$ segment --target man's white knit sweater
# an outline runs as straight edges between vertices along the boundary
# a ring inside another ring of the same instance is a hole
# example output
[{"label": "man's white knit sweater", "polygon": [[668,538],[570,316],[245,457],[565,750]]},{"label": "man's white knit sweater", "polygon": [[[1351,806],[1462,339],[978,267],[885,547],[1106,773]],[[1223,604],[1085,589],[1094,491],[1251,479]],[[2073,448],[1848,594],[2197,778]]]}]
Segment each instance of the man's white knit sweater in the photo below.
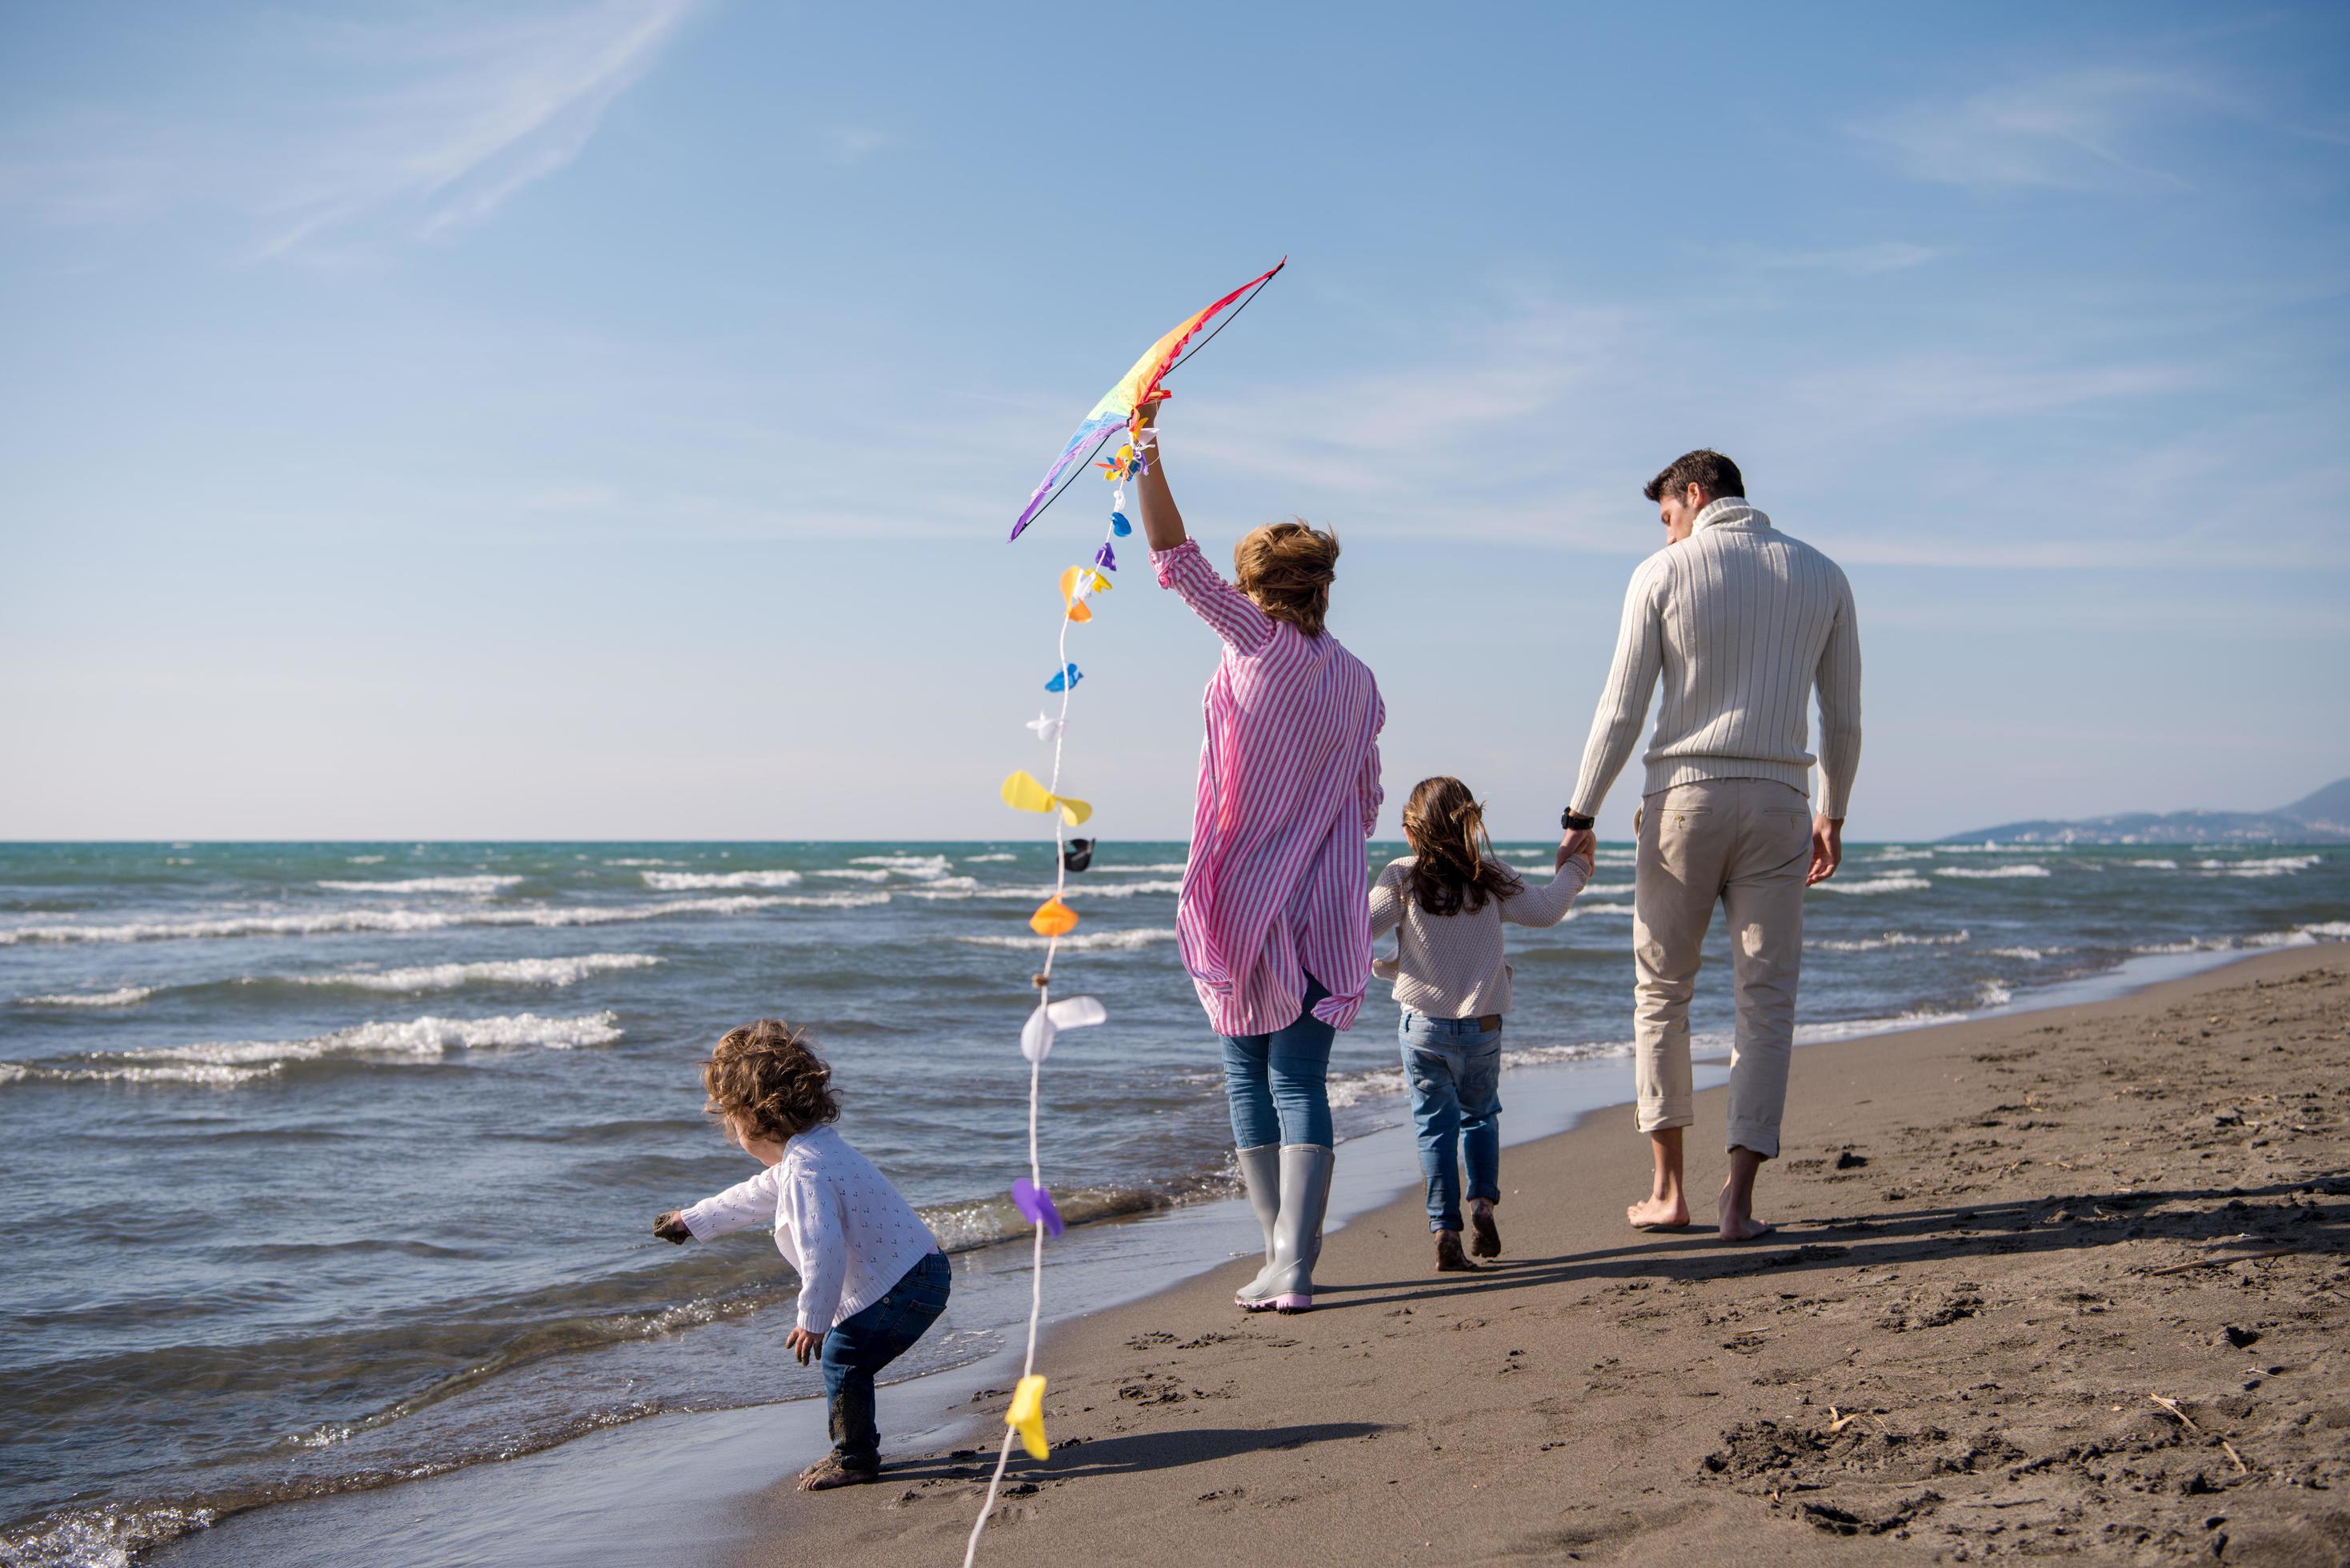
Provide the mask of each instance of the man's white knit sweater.
[{"label": "man's white knit sweater", "polygon": [[1814,758],[1808,749],[1808,711],[1815,689],[1821,713],[1819,814],[1843,819],[1861,747],[1861,659],[1852,593],[1843,572],[1825,555],[1781,532],[1740,496],[1714,500],[1698,514],[1690,537],[1659,551],[1635,571],[1626,602],[1618,643],[1584,754],[1572,809],[1595,816],[1635,747],[1652,695],[1661,680],[1663,691],[1655,734],[1646,755],[1645,795],[1692,781],[1731,778],[1770,778],[1806,792]]}]

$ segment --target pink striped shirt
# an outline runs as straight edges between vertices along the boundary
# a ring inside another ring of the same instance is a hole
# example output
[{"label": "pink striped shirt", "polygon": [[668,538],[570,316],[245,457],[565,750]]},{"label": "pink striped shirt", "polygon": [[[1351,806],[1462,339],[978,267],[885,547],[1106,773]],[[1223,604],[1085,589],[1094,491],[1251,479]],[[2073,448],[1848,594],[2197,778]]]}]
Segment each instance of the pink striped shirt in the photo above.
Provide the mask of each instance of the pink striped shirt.
[{"label": "pink striped shirt", "polygon": [[1205,723],[1191,855],[1181,887],[1178,918],[1182,958],[1213,1027],[1222,1035],[1251,1035],[1276,1032],[1297,1020],[1309,973],[1330,994],[1314,1009],[1317,1017],[1341,1030],[1351,1025],[1369,980],[1371,952],[1364,848],[1383,799],[1377,740],[1386,715],[1372,673],[1328,633],[1315,638],[1268,616],[1209,565],[1193,541],[1149,557],[1159,584],[1175,590],[1225,642],[1222,657],[1203,694]]}]

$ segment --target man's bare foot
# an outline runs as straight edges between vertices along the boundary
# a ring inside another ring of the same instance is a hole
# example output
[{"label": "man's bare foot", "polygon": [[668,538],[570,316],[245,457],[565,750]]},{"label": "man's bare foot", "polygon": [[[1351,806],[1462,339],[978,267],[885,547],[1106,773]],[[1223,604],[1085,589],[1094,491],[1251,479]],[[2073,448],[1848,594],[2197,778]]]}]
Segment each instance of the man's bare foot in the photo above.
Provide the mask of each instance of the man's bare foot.
[{"label": "man's bare foot", "polygon": [[1627,1206],[1627,1221],[1638,1231],[1675,1230],[1685,1228],[1690,1221],[1685,1199],[1679,1196],[1668,1198],[1652,1198]]},{"label": "man's bare foot", "polygon": [[1436,1233],[1437,1272],[1480,1272],[1463,1252],[1459,1231],[1444,1231]]},{"label": "man's bare foot", "polygon": [[1490,1207],[1472,1208],[1470,1217],[1474,1238],[1471,1249],[1474,1256],[1487,1259],[1500,1257],[1502,1247],[1497,1227]]},{"label": "man's bare foot", "polygon": [[848,1466],[837,1456],[828,1456],[801,1472],[797,1482],[799,1490],[815,1491],[868,1482],[878,1480],[879,1473],[879,1466],[869,1469]]},{"label": "man's bare foot", "polygon": [[1751,1241],[1771,1233],[1775,1228],[1773,1223],[1757,1220],[1749,1213],[1741,1213],[1732,1209],[1726,1191],[1718,1201],[1719,1225],[1719,1239],[1725,1242],[1740,1242]]}]

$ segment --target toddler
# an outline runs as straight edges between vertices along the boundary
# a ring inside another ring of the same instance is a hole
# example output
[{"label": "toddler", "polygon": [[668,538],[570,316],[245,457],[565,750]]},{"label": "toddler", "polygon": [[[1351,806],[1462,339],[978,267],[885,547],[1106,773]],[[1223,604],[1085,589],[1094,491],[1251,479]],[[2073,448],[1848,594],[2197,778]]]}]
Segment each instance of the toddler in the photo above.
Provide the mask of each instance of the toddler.
[{"label": "toddler", "polygon": [[765,1168],[758,1175],[689,1208],[660,1215],[653,1233],[674,1243],[713,1238],[754,1224],[771,1225],[777,1247],[801,1277],[796,1323],[785,1341],[802,1366],[820,1353],[835,1448],[798,1477],[801,1490],[818,1490],[875,1480],[880,1470],[874,1384],[877,1373],[913,1345],[941,1314],[949,1298],[951,1269],[931,1231],[886,1179],[834,1128],[840,1108],[829,1086],[829,1067],[810,1050],[805,1032],[783,1022],[764,1020],[726,1033],[702,1070],[710,1113],[719,1117],[730,1140]]}]

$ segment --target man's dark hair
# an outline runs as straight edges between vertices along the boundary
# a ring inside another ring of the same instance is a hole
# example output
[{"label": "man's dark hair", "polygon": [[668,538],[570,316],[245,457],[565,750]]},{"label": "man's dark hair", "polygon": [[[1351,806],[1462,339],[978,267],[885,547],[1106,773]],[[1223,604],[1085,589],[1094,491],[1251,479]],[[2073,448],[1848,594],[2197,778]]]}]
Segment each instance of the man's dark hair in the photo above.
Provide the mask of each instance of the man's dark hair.
[{"label": "man's dark hair", "polygon": [[1742,473],[1732,460],[1711,449],[1700,449],[1686,453],[1673,462],[1646,485],[1643,493],[1649,502],[1659,502],[1666,493],[1680,494],[1688,484],[1696,483],[1709,502],[1725,497],[1742,497],[1745,493]]}]

